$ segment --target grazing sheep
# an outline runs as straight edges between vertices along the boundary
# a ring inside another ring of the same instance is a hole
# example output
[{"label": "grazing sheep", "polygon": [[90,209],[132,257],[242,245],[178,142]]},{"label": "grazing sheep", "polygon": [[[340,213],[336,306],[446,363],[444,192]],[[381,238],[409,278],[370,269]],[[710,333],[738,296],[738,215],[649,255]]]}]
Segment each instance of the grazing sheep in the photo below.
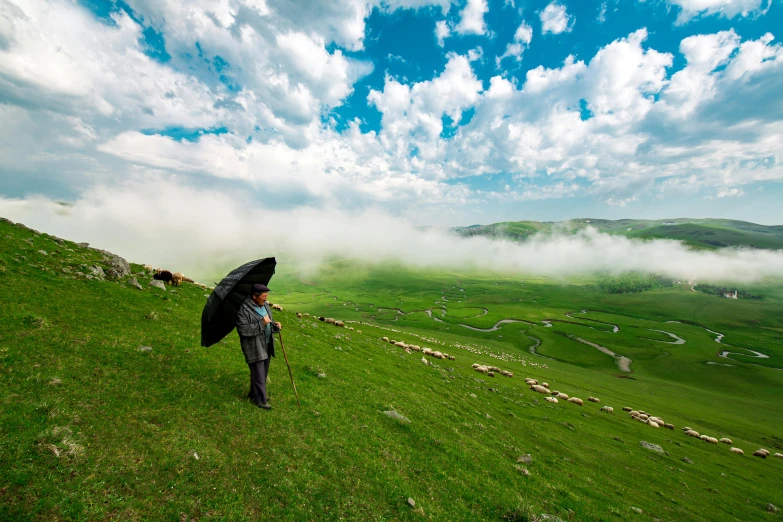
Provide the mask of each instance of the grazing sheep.
[{"label": "grazing sheep", "polygon": [[770,454],[771,453],[767,450],[763,448],[760,448],[758,451],[764,452],[766,456],[769,456]]},{"label": "grazing sheep", "polygon": [[173,276],[170,271],[157,268],[153,277],[154,280],[158,280],[163,281],[170,284],[173,278]]},{"label": "grazing sheep", "polygon": [[741,455],[744,455],[744,451],[742,449],[734,447],[731,447],[730,450],[733,453]]},{"label": "grazing sheep", "polygon": [[411,348],[415,351],[420,352],[422,350],[420,346],[416,345],[415,345]]},{"label": "grazing sheep", "polygon": [[639,413],[644,415],[647,414],[647,413],[641,410],[639,410]]},{"label": "grazing sheep", "polygon": [[569,396],[567,394],[563,393],[558,393],[556,396],[556,398],[564,400],[568,400],[569,398]]},{"label": "grazing sheep", "polygon": [[385,336],[380,339],[385,342],[389,342],[389,338]]},{"label": "grazing sheep", "polygon": [[588,399],[590,402],[599,403],[600,403],[600,400],[597,398],[593,397],[589,397]]},{"label": "grazing sheep", "polygon": [[479,363],[475,363],[472,365],[472,369],[473,367],[474,369],[478,367],[479,365],[480,367]]},{"label": "grazing sheep", "polygon": [[539,384],[537,380],[529,378],[526,378],[525,380],[527,384],[532,385],[537,385]]},{"label": "grazing sheep", "polygon": [[690,431],[693,429],[689,427],[683,427],[682,430],[685,432]]},{"label": "grazing sheep", "polygon": [[351,331],[354,331],[354,328],[353,327],[349,327],[347,328]]},{"label": "grazing sheep", "polygon": [[659,428],[659,425],[655,422],[651,420],[648,419],[646,423],[651,427],[655,428]]},{"label": "grazing sheep", "polygon": [[767,455],[766,453],[760,450],[758,450],[753,453],[753,456],[755,456],[766,459]]},{"label": "grazing sheep", "polygon": [[649,419],[649,416],[645,414],[641,414],[641,412],[638,416],[640,419],[645,421]]},{"label": "grazing sheep", "polygon": [[709,438],[706,434],[701,434],[699,438],[704,441],[706,441],[708,437]]},{"label": "grazing sheep", "polygon": [[[456,357],[451,355],[448,356],[449,360],[456,360]],[[511,377],[514,375],[510,371],[508,376]]]},{"label": "grazing sheep", "polygon": [[319,316],[318,319],[320,321],[325,322],[326,320],[323,316]]},{"label": "grazing sheep", "polygon": [[426,355],[433,355],[433,350],[429,348],[423,348],[422,352]]},{"label": "grazing sheep", "polygon": [[640,415],[639,414],[639,412],[634,410],[633,410],[628,414],[633,417]]},{"label": "grazing sheep", "polygon": [[630,407],[622,407],[623,411],[630,412],[632,411],[632,408]]},{"label": "grazing sheep", "polygon": [[549,388],[549,384],[545,382],[544,382],[540,385],[546,388]]},{"label": "grazing sheep", "polygon": [[673,430],[675,428],[673,424],[668,423],[664,423],[664,427]]},{"label": "grazing sheep", "polygon": [[304,313],[303,316],[307,318],[311,317],[310,316],[310,314],[308,313]]},{"label": "grazing sheep", "polygon": [[144,266],[143,264],[143,269],[147,272],[153,271],[153,267],[150,265],[145,264]]},{"label": "grazing sheep", "polygon": [[336,320],[332,318],[326,318],[325,321],[326,323],[331,324],[335,324]]},{"label": "grazing sheep", "polygon": [[724,437],[720,439],[720,442],[723,443],[731,445],[732,444],[732,440]]},{"label": "grazing sheep", "polygon": [[558,399],[554,397],[545,397],[545,400],[552,403],[558,403]]},{"label": "grazing sheep", "polygon": [[608,406],[605,406],[601,407],[600,411],[604,411],[608,413],[613,414],[613,408]]},{"label": "grazing sheep", "polygon": [[389,339],[391,340],[387,341],[391,344],[395,344],[397,341],[393,339]]},{"label": "grazing sheep", "polygon": [[530,389],[539,393],[545,394],[549,395],[549,390],[540,385],[532,385],[531,384]]},{"label": "grazing sheep", "polygon": [[582,399],[574,397],[570,398],[569,397],[568,402],[570,402],[576,404],[580,406],[583,406],[583,402]]},{"label": "grazing sheep", "polygon": [[775,458],[783,459],[783,454],[779,453],[775,453],[771,456],[777,457]]},{"label": "grazing sheep", "polygon": [[424,357],[422,357],[421,362],[426,365],[428,365],[431,363]]},{"label": "grazing sheep", "polygon": [[704,440],[707,442],[711,444],[716,444],[716,446],[719,442],[717,438],[713,437],[708,437]]},{"label": "grazing sheep", "polygon": [[439,351],[434,351],[432,354],[432,356],[439,359],[443,359],[444,358],[443,354]]},{"label": "grazing sheep", "polygon": [[301,319],[303,317],[302,313],[297,312],[296,316]]},{"label": "grazing sheep", "polygon": [[396,342],[394,345],[401,348],[405,348],[406,347],[405,343],[401,342]]},{"label": "grazing sheep", "polygon": [[172,286],[181,286],[182,283],[184,279],[184,275],[182,273],[178,272],[174,272],[173,274],[172,272],[172,277],[171,282]]},{"label": "grazing sheep", "polygon": [[345,327],[345,323],[343,321],[339,320],[334,322],[335,326],[341,327]]},{"label": "grazing sheep", "polygon": [[494,372],[490,371],[488,371],[487,374],[488,377],[494,377]]},{"label": "grazing sheep", "polygon": [[686,435],[697,438],[700,438],[700,434],[696,431],[694,430],[690,430],[686,432]]}]

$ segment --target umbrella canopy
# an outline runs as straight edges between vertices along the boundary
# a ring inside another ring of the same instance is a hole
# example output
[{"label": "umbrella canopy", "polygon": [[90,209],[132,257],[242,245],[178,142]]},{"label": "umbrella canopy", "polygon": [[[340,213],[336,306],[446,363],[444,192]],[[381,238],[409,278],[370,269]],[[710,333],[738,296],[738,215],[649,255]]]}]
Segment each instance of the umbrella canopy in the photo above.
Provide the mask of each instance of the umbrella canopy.
[{"label": "umbrella canopy", "polygon": [[222,279],[210,295],[202,312],[201,345],[205,347],[209,347],[220,341],[234,329],[238,310],[241,305],[249,294],[253,285],[258,283],[267,285],[275,272],[276,261],[274,257],[249,262],[235,269]]}]

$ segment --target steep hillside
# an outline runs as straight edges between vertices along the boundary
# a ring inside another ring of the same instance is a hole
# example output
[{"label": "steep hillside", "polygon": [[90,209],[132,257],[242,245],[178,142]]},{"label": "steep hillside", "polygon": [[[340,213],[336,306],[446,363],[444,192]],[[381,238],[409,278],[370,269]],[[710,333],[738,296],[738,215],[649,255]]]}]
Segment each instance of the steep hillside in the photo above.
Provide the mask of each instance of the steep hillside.
[{"label": "steep hillside", "polygon": [[557,222],[538,222],[532,221],[504,222],[487,225],[476,225],[469,227],[455,229],[456,233],[463,236],[481,235],[491,237],[524,240],[537,233],[550,234],[556,232],[577,232],[589,226],[605,233],[645,239],[673,239],[682,241],[695,248],[713,249],[731,246],[738,246],[769,249],[783,249],[783,226],[767,226],[735,220],[713,219],[693,219],[679,218],[667,220],[639,220],[625,219],[621,220],[579,219]]},{"label": "steep hillside", "polygon": [[[781,452],[779,404],[762,399],[781,385],[775,376],[755,380],[760,393],[737,394],[733,387],[701,389],[698,383],[669,381],[641,371],[632,379],[552,359],[444,331],[349,323],[353,330],[295,316],[294,288],[285,289],[286,266],[273,281],[273,301],[292,304],[277,315],[303,407],[297,407],[282,355],[271,364],[271,411],[261,411],[246,400],[248,375],[235,334],[210,349],[199,348],[199,321],[207,291],[190,284],[164,290],[149,286],[150,277],[140,264],[129,264],[140,290],[121,269],[122,262],[109,254],[0,221],[0,520],[530,520],[772,520],[783,499],[779,484],[783,460],[749,456],[760,445]],[[582,407],[563,401],[553,405],[524,385],[525,376],[549,382],[551,387],[586,400]],[[405,351],[379,339],[383,335],[446,351],[457,360],[442,360]],[[677,429],[655,429],[630,419],[620,409],[626,405],[662,416]],[[682,434],[685,425],[717,437],[730,436],[745,456]],[[514,372],[514,377],[490,377],[472,370],[472,363],[492,364]],[[615,407],[613,415],[599,411],[603,405]],[[590,395],[601,398],[600,405],[586,401]],[[725,403],[725,414],[713,414]]]}]

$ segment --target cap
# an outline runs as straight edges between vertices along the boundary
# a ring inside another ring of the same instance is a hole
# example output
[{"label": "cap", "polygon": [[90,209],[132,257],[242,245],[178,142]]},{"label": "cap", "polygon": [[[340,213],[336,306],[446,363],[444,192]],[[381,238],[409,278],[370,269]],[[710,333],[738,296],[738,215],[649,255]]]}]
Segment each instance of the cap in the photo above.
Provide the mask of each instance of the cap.
[{"label": "cap", "polygon": [[254,284],[251,289],[251,294],[259,294],[267,292],[271,291],[270,290],[266,285],[262,284]]}]

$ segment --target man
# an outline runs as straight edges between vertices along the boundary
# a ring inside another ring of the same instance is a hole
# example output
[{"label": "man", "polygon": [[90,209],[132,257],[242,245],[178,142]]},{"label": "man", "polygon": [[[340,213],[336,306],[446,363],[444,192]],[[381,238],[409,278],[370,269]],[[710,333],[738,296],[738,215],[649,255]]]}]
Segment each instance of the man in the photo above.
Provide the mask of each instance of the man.
[{"label": "man", "polygon": [[273,320],[272,312],[267,300],[270,289],[262,284],[256,284],[252,287],[250,296],[242,303],[237,314],[236,328],[240,338],[241,347],[250,371],[250,391],[247,397],[259,407],[266,410],[272,409],[267,396],[266,384],[269,368],[270,358],[274,356],[274,345],[273,334],[281,331],[281,324]]}]

